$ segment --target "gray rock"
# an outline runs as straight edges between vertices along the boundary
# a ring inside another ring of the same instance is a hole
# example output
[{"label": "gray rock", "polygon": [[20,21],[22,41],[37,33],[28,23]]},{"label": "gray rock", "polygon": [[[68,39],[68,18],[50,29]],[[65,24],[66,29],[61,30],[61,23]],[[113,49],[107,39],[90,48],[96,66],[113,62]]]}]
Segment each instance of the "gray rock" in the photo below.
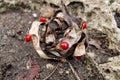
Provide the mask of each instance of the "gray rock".
[{"label": "gray rock", "polygon": [[99,67],[101,70],[103,75],[104,75],[107,80],[120,80],[120,56],[116,56],[118,57],[113,57],[108,59],[109,62],[108,63],[100,64]]},{"label": "gray rock", "polygon": [[120,2],[115,1],[115,2],[112,3],[110,7],[111,7],[111,10],[119,14],[120,16]]},{"label": "gray rock", "polygon": [[[87,26],[91,28],[88,29],[91,34],[92,34],[92,32],[91,33],[92,29],[96,29],[94,30],[99,31],[102,33],[106,34],[108,38],[109,42],[109,49],[114,49],[116,48],[116,44],[119,42],[120,38],[120,31],[117,27],[116,22],[112,13],[111,9],[109,9],[108,5],[109,4],[104,1],[100,0],[101,1],[94,1],[94,3],[91,2],[93,1],[88,1],[86,6],[85,4],[85,9],[84,13],[85,11],[84,15],[85,14],[83,18],[85,18],[85,20],[87,20],[89,26]],[[97,34],[95,33],[93,33],[93,34]],[[88,5],[90,6],[87,6]]]}]

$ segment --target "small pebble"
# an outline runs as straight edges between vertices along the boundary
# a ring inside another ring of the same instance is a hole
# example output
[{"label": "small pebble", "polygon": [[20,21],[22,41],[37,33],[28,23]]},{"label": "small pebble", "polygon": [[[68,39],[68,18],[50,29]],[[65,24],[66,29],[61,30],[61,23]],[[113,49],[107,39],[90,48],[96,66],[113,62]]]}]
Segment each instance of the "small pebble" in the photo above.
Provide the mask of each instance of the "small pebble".
[{"label": "small pebble", "polygon": [[49,63],[46,65],[46,67],[47,69],[52,70],[56,67],[55,66]]},{"label": "small pebble", "polygon": [[59,74],[63,75],[62,74],[64,73],[64,70],[63,69],[59,69]]},{"label": "small pebble", "polygon": [[35,18],[38,16],[36,15],[38,14],[34,13],[31,15]]},{"label": "small pebble", "polygon": [[68,70],[64,73],[69,74],[71,72]]}]

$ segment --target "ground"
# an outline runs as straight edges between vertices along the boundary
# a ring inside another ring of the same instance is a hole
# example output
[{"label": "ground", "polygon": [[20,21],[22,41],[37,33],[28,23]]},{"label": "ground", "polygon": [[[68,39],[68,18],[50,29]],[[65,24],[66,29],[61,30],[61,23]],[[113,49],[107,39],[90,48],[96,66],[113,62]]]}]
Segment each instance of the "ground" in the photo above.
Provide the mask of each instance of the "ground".
[{"label": "ground", "polygon": [[[34,68],[28,68],[31,63],[30,61],[33,61],[34,65],[32,66],[37,65],[39,66],[35,67],[39,75],[39,77],[32,77],[36,79],[29,78],[28,80],[33,80],[37,79],[38,80],[42,80],[50,74],[59,62],[59,65],[56,71],[55,72],[48,80],[76,80],[76,79],[69,66],[68,63],[64,62],[60,62],[52,60],[47,60],[40,58],[36,51],[34,49],[32,45],[32,42],[27,43],[25,40],[25,36],[28,32],[29,29],[31,25],[34,20],[39,20],[40,15],[36,18],[34,18],[32,14],[35,12],[38,13],[35,10],[31,11],[24,12],[20,10],[13,10],[13,9],[0,14],[0,80],[25,80],[30,74],[34,75],[29,71]],[[89,39],[93,39],[98,40],[103,44],[99,45],[101,46],[101,49],[95,48],[97,47],[93,45],[89,45],[87,52],[95,52],[97,56],[95,57],[94,61],[89,57],[87,55],[83,56],[81,60],[80,60],[73,58],[72,58],[69,60],[78,74],[81,79],[82,80],[105,80],[103,75],[100,72],[98,68],[95,63],[95,62],[101,64],[106,62],[108,58],[116,56],[120,54],[119,52],[112,50],[108,49],[108,39],[107,41],[106,37],[98,37],[105,34],[99,34],[98,36],[94,36],[94,34],[92,34],[88,33]],[[117,15],[116,18],[119,25],[117,26],[120,26],[120,22],[119,15]],[[54,67],[51,69],[47,68],[46,66],[47,64],[50,64]],[[105,72],[109,74],[109,70],[105,70]],[[33,70],[33,72],[37,72],[35,71]]]}]

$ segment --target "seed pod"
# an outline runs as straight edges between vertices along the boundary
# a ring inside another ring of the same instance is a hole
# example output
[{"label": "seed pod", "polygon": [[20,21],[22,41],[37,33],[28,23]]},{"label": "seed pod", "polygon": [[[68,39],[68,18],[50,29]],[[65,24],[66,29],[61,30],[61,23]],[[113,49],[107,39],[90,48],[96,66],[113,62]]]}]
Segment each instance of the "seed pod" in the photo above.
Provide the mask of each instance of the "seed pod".
[{"label": "seed pod", "polygon": [[[61,59],[69,57],[67,56],[72,56],[79,57],[85,54],[87,46],[87,39],[86,35],[82,30],[82,19],[75,17],[69,14],[69,13],[65,5],[62,2],[62,5],[61,10],[56,11],[50,20],[50,21],[43,24],[44,21],[38,22],[37,21],[33,22],[33,23],[29,32],[30,35],[32,35],[33,46],[40,56],[41,57],[47,59]],[[84,27],[86,27],[85,24]]]}]

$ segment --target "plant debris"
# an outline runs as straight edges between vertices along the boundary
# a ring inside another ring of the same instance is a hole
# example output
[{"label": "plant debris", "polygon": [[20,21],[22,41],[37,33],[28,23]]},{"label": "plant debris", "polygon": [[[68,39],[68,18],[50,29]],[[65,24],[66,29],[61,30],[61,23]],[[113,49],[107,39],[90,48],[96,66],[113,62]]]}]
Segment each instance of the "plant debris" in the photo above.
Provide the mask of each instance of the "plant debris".
[{"label": "plant debris", "polygon": [[19,80],[34,80],[34,79],[39,77],[40,68],[37,62],[33,61],[30,59],[28,63],[27,67],[29,71],[27,75],[28,76],[21,76]]},{"label": "plant debris", "polygon": [[87,27],[87,26],[86,22],[81,19],[82,18],[77,18],[69,14],[69,13],[66,6],[65,6],[63,2],[61,2],[62,6],[59,10],[57,10],[51,18],[50,20],[47,20],[43,17],[40,18],[40,22],[38,21],[34,21],[32,25],[30,30],[29,31],[29,35],[33,36],[32,37],[33,45],[35,49],[42,58],[50,59],[54,59],[59,60],[64,58],[64,59],[68,57],[68,56],[72,56],[79,57],[85,54],[86,50],[84,49],[86,49],[88,45],[87,41],[87,37],[83,30]]}]

